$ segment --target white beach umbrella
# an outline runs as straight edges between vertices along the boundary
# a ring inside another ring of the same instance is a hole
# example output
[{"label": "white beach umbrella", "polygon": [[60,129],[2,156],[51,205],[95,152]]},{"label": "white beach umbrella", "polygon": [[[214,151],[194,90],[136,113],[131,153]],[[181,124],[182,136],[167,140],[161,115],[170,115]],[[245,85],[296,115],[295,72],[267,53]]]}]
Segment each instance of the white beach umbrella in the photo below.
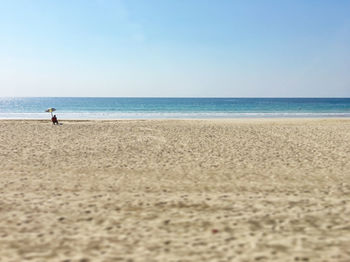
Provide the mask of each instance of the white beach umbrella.
[{"label": "white beach umbrella", "polygon": [[47,108],[49,109],[45,110],[45,112],[50,112],[52,117],[53,117],[53,116],[52,112],[57,110],[54,108]]}]

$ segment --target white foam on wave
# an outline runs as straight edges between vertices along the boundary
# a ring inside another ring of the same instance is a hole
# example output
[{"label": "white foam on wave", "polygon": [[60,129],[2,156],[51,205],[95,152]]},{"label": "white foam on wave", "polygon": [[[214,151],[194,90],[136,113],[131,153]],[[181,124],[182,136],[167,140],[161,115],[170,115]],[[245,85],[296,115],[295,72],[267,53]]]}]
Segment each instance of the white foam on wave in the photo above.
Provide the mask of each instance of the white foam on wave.
[{"label": "white foam on wave", "polygon": [[[61,112],[56,112],[59,119],[80,120],[91,120],[104,119],[108,120],[119,119],[192,119],[228,118],[325,118],[350,117],[350,112],[338,113],[322,113],[306,112],[302,113],[298,112],[267,112],[269,113],[261,112],[238,113],[226,112]],[[50,119],[50,115],[46,113],[0,113],[0,119]]]}]

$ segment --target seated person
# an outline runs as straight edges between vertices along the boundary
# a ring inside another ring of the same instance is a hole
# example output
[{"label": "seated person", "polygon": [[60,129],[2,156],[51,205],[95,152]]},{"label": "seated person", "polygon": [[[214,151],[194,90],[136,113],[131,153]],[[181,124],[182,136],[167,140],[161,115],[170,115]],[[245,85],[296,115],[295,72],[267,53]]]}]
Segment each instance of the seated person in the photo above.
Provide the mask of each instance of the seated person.
[{"label": "seated person", "polygon": [[56,123],[58,125],[59,124],[57,119],[56,115],[54,115],[51,120],[53,121],[51,122],[55,125]]}]

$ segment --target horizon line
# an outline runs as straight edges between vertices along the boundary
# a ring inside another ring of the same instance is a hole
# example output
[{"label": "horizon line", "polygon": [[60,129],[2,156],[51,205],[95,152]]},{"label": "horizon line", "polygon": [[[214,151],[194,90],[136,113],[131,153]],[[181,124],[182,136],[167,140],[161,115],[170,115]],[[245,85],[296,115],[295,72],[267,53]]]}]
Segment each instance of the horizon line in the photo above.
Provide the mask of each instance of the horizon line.
[{"label": "horizon line", "polygon": [[248,98],[255,99],[259,98],[274,99],[294,99],[301,98],[299,99],[308,98],[319,99],[328,98],[332,98],[349,99],[350,97],[332,96],[314,96],[316,97],[308,96],[275,96],[277,97],[269,96],[263,96],[259,97],[247,96],[237,97],[205,96],[201,97],[201,96],[196,97],[194,96],[168,96],[170,97],[164,96],[0,96],[0,98],[163,98],[170,99],[172,98],[177,99],[181,98],[185,99],[186,98],[191,99],[198,98],[211,99],[215,98],[232,99],[250,99]]}]

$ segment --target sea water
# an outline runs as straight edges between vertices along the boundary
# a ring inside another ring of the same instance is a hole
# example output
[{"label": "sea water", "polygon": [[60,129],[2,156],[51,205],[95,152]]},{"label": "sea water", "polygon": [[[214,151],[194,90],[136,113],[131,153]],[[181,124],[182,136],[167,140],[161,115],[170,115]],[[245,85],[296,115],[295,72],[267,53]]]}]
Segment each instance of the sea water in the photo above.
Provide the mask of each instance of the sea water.
[{"label": "sea water", "polygon": [[41,97],[11,98],[0,98],[0,119],[46,119],[50,118],[50,114],[44,111],[48,108],[53,107],[57,109],[55,113],[59,119],[129,119],[200,118],[257,118],[276,117],[280,118],[297,117],[350,117],[350,98],[112,98],[90,97]]}]

